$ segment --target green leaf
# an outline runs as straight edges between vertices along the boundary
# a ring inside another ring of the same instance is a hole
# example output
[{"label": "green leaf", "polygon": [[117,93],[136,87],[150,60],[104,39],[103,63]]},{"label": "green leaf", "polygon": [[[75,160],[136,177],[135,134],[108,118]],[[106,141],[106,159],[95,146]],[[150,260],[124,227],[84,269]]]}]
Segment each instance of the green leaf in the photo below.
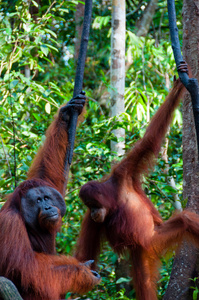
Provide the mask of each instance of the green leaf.
[{"label": "green leaf", "polygon": [[50,103],[47,102],[45,106],[45,110],[49,115],[51,112],[51,107]]},{"label": "green leaf", "polygon": [[33,113],[33,115],[37,121],[40,121],[41,119],[39,115],[35,113]]},{"label": "green leaf", "polygon": [[10,88],[12,89],[13,88],[18,84],[19,80],[13,80],[10,84]]},{"label": "green leaf", "polygon": [[7,35],[11,35],[12,31],[12,30],[9,26],[7,29],[6,27],[6,31]]},{"label": "green leaf", "polygon": [[36,43],[34,44],[39,44],[40,43],[42,39],[41,36],[37,36],[34,41]]},{"label": "green leaf", "polygon": [[8,72],[6,75],[5,73],[3,80],[6,81],[10,78],[10,74]]},{"label": "green leaf", "polygon": [[198,289],[195,289],[193,292],[193,300],[197,300],[198,298],[197,299],[198,293]]},{"label": "green leaf", "polygon": [[132,280],[130,278],[126,278],[123,277],[119,278],[116,282],[116,284],[118,284],[126,282],[130,282]]},{"label": "green leaf", "polygon": [[57,53],[59,50],[53,46],[49,44],[46,44],[45,46],[56,51]]},{"label": "green leaf", "polygon": [[38,3],[36,1],[32,0],[32,4],[33,3],[35,7],[38,7]]},{"label": "green leaf", "polygon": [[41,45],[40,48],[44,55],[47,56],[49,52],[49,50],[47,46],[45,45]]},{"label": "green leaf", "polygon": [[46,28],[45,31],[46,32],[55,37],[56,38],[57,38],[57,34],[51,30],[50,30]]}]

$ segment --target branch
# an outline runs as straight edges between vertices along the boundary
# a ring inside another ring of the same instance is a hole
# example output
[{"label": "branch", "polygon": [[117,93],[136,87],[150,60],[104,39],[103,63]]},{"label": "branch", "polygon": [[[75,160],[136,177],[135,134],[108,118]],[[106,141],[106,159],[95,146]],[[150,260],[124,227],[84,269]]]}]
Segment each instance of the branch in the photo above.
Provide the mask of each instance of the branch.
[{"label": "branch", "polygon": [[136,26],[137,27],[137,31],[136,35],[139,36],[146,36],[149,30],[153,17],[155,13],[155,11],[157,7],[158,0],[150,0],[150,1],[147,6],[141,18]]}]

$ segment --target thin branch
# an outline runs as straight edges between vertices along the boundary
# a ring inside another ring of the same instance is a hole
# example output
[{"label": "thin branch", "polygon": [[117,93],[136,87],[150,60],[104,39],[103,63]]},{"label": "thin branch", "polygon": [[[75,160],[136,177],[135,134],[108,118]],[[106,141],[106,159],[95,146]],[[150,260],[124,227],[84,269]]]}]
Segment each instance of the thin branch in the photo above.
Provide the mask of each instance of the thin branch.
[{"label": "thin branch", "polygon": [[14,58],[18,55],[16,53],[15,57],[14,54],[17,48],[18,44],[18,37],[15,42],[14,47],[10,56],[8,67],[7,72],[6,70],[6,74],[9,74],[12,67],[13,62]]},{"label": "thin branch", "polygon": [[[162,147],[161,155],[163,160],[165,161],[165,171],[162,171],[167,175],[166,179],[169,186],[170,186],[177,191],[177,189],[175,181],[173,176],[169,176],[169,169],[168,154],[169,138],[167,137],[166,136],[165,147]],[[175,209],[182,211],[182,205],[180,201],[180,199],[177,192],[175,193],[171,193],[173,196],[175,201],[174,204]],[[170,127],[167,133],[168,134],[170,130]]]},{"label": "thin branch", "polygon": [[162,189],[158,187],[158,182],[152,179],[148,178],[146,180],[151,183],[155,185],[156,189],[159,190],[160,194],[162,194],[165,198],[166,199],[173,204],[173,201],[169,198],[168,197],[163,191]]},{"label": "thin branch", "polygon": [[68,196],[68,195],[73,193],[74,191],[79,190],[80,190],[80,187],[78,187],[76,188],[71,190],[65,193],[67,194],[64,196]]},{"label": "thin branch", "polygon": [[53,1],[51,5],[50,5],[45,13],[42,17],[40,21],[44,19],[47,14],[48,14],[52,7],[56,2],[57,1]]},{"label": "thin branch", "polygon": [[127,14],[126,13],[126,18],[133,15],[135,13],[139,10],[143,3],[143,1],[141,0],[138,5],[136,9],[132,11]]},{"label": "thin branch", "polygon": [[100,110],[103,116],[104,114],[103,109],[102,108],[98,101],[90,97],[88,97],[86,98],[94,102],[98,105]]},{"label": "thin branch", "polygon": [[11,169],[10,165],[9,160],[7,157],[7,155],[4,145],[3,140],[1,134],[0,137],[2,145],[3,151],[5,156],[5,160],[6,160],[9,172],[9,175],[12,176]]},{"label": "thin branch", "polygon": [[13,130],[13,141],[14,157],[14,173],[13,171],[14,177],[14,187],[15,189],[17,185],[16,172],[16,146],[15,148],[16,144],[16,138],[15,123],[13,115],[13,105],[12,98],[10,95],[11,103],[10,107],[11,109],[11,118],[12,122],[11,122]]}]

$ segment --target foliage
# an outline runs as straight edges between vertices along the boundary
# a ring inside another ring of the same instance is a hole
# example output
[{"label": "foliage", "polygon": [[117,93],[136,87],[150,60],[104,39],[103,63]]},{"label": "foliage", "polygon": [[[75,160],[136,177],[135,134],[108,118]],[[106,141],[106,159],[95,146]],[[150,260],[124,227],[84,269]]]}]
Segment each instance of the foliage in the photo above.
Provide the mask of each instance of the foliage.
[{"label": "foliage", "polygon": [[193,286],[190,288],[193,289],[193,300],[197,300],[198,299],[199,291],[198,287],[197,286],[198,277],[193,278],[195,279],[191,279],[193,282]]},{"label": "foliage", "polygon": [[[74,84],[75,64],[73,59],[75,27],[74,18],[74,10],[78,1],[73,0],[65,1],[41,0],[42,5],[37,9],[37,1],[9,0],[0,4],[0,107],[0,192],[2,196],[12,192],[15,186],[26,178],[26,173],[37,150],[44,140],[46,130],[59,106],[71,98]],[[165,1],[159,1],[159,8],[154,19],[154,23],[148,36],[139,38],[134,33],[136,18],[140,16],[141,11],[132,14],[132,18],[127,18],[126,51],[126,59],[130,54],[133,62],[126,73],[126,112],[122,115],[122,119],[110,118],[108,113],[109,107],[103,100],[110,90],[109,74],[110,48],[110,19],[111,13],[109,1],[105,4],[95,0],[93,4],[93,27],[91,31],[85,75],[85,85],[88,98],[85,119],[77,131],[75,151],[66,195],[67,209],[61,232],[57,235],[57,251],[61,253],[72,254],[75,246],[85,208],[78,198],[78,193],[81,186],[89,180],[99,179],[105,174],[110,172],[112,159],[117,160],[110,150],[110,142],[113,138],[112,130],[121,125],[126,129],[126,151],[143,135],[149,120],[163,101],[167,93],[171,80],[174,74],[174,63],[171,48],[168,39],[168,23],[166,19]],[[181,199],[182,184],[181,112],[177,110],[174,122],[168,136],[168,164],[161,155],[153,174],[144,180],[146,192],[166,220],[173,211],[173,195],[178,192]],[[99,270],[103,280],[97,288],[86,296],[87,299],[128,299],[124,292],[116,282],[115,269],[115,264],[117,257],[107,244],[103,247],[99,263]],[[163,261],[161,272],[162,278],[159,283],[159,298],[163,296],[167,284],[172,263],[171,257]],[[178,191],[171,188],[169,184],[169,175],[174,177]],[[127,11],[131,13],[133,2],[129,0],[127,4]]]},{"label": "foliage", "polygon": [[[15,173],[14,169],[17,168],[17,176],[20,180],[24,180],[31,161],[41,141],[41,136],[43,136],[47,125],[49,124],[49,114],[56,112],[58,106],[64,101],[68,100],[72,91],[72,84],[65,85],[67,82],[67,76],[62,83],[54,81],[54,79],[46,81],[46,76],[48,72],[53,70],[53,62],[52,58],[54,53],[59,52],[59,45],[57,39],[57,33],[54,32],[52,26],[62,19],[51,13],[52,7],[46,8],[43,15],[37,18],[37,23],[28,11],[28,2],[24,1],[17,1],[15,11],[7,13],[1,9],[0,38],[0,55],[1,59],[0,78],[1,83],[0,90],[1,95],[0,99],[1,105],[0,110],[1,130],[2,128],[1,139],[3,149],[1,150],[2,162],[7,163],[1,165],[2,193],[6,193],[13,189],[13,185]],[[57,4],[56,13],[62,7]],[[14,165],[16,159],[16,168]]]}]

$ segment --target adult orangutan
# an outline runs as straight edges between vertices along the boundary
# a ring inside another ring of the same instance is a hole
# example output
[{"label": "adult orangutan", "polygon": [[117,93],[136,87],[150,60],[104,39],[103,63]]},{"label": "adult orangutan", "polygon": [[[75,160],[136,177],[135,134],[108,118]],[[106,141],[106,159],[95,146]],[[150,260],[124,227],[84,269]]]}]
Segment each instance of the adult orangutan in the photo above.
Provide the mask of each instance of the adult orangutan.
[{"label": "adult orangutan", "polygon": [[23,299],[28,300],[57,300],[65,297],[66,292],[70,291],[80,293],[85,293],[94,287],[100,281],[100,277],[95,271],[91,271],[89,262],[83,264],[78,262],[76,258],[60,255],[56,255],[55,246],[55,237],[57,232],[61,226],[61,219],[65,213],[66,209],[65,203],[63,198],[65,191],[64,163],[68,144],[68,132],[70,125],[71,110],[76,109],[81,114],[85,101],[85,95],[82,93],[60,109],[58,115],[48,130],[46,136],[46,141],[36,157],[28,174],[27,180],[20,184],[10,196],[0,211],[0,275],[10,279],[17,287]]},{"label": "adult orangutan", "polygon": [[[120,254],[128,249],[132,262],[132,274],[137,297],[140,300],[152,300],[156,299],[156,281],[158,273],[159,257],[170,246],[181,242],[183,237],[199,241],[199,216],[194,213],[187,210],[174,216],[164,223],[157,211],[142,189],[142,175],[146,173],[152,166],[160,150],[162,141],[167,131],[172,119],[172,114],[177,106],[184,90],[181,81],[177,80],[165,101],[153,117],[149,125],[143,138],[136,143],[134,147],[122,161],[117,164],[109,175],[103,178],[101,182],[91,181],[84,185],[80,191],[80,197],[88,208],[88,210],[84,218],[80,235],[78,240],[76,256],[79,260],[84,261],[91,259],[96,259],[100,251],[100,245],[103,238],[107,238],[114,251]],[[183,71],[187,72],[186,64],[182,63],[179,68]]]}]

